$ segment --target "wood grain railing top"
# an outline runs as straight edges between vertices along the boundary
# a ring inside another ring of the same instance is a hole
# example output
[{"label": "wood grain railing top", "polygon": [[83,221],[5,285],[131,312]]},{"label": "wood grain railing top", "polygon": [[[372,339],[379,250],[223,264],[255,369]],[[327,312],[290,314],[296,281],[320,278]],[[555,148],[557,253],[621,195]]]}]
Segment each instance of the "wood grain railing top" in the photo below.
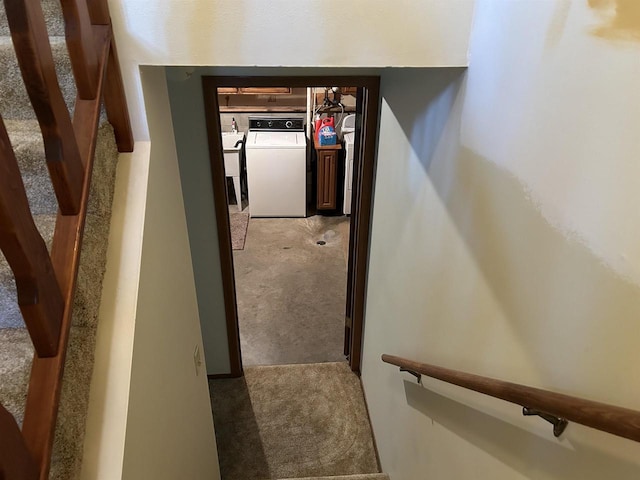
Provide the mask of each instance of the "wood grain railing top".
[{"label": "wood grain railing top", "polygon": [[640,411],[620,407],[545,390],[458,371],[423,363],[417,362],[391,355],[383,354],[382,361],[397,366],[403,370],[427,376],[484,394],[488,395],[552,416],[574,422],[622,437],[640,442]]}]

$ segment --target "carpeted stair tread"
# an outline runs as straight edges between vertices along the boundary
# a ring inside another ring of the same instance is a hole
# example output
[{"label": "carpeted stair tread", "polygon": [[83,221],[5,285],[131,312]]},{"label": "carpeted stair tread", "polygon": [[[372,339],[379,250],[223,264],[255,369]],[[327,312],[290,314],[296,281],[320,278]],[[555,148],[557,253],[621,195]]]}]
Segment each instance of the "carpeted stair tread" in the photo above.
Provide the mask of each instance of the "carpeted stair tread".
[{"label": "carpeted stair tread", "polygon": [[[36,118],[25,88],[10,37],[4,36],[0,38],[0,63],[3,67],[0,71],[0,113],[4,119],[30,119]],[[69,111],[73,112],[76,94],[76,89],[64,36],[55,36],[50,39],[59,84]]]},{"label": "carpeted stair tread", "polygon": [[57,202],[46,163],[43,140],[37,120],[6,120],[5,125],[20,168],[32,214],[39,215],[48,213],[53,214],[57,212]]},{"label": "carpeted stair tread", "polygon": [[37,119],[23,120],[12,120],[4,118],[4,121],[13,149],[15,153],[22,173],[37,174],[47,174],[47,168],[44,162],[44,147],[41,132]]},{"label": "carpeted stair tread", "polygon": [[211,380],[209,383],[222,478],[226,480],[251,480],[379,473],[369,422],[359,378],[352,372],[346,362],[330,363],[245,367],[245,377],[237,379]]},{"label": "carpeted stair tread", "polygon": [[373,474],[362,474],[338,476],[309,477],[300,478],[278,479],[279,480],[390,480],[388,475],[383,473],[377,473]]},{"label": "carpeted stair tread", "polygon": [[[50,36],[64,36],[65,34],[64,23],[61,8],[60,0],[42,0],[42,6],[48,32]],[[0,36],[9,36],[10,34],[4,8],[4,2],[0,2]]]}]

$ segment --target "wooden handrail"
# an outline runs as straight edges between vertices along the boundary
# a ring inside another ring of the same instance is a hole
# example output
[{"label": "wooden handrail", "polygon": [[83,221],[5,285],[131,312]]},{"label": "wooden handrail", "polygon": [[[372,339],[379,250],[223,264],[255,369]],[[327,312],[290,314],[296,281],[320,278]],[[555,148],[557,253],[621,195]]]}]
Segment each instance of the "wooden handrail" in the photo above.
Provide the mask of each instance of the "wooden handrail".
[{"label": "wooden handrail", "polygon": [[59,86],[43,12],[40,0],[4,0],[6,15],[18,61],[29,97],[31,101],[43,135],[47,164],[60,209],[65,215],[76,215],[80,208],[80,200],[83,175],[83,167],[74,135],[70,116]]},{"label": "wooden handrail", "polygon": [[17,161],[4,124],[0,116],[0,246],[14,274],[18,296],[18,302],[35,349],[40,356],[49,357],[57,353],[64,307],[63,299],[46,245],[37,229],[30,211],[27,197]]},{"label": "wooden handrail", "polygon": [[424,375],[465,388],[501,399],[536,411],[571,421],[625,438],[640,442],[640,411],[633,410],[531,387],[449,369],[424,363],[420,363],[396,356],[384,354],[381,360],[410,372]]}]

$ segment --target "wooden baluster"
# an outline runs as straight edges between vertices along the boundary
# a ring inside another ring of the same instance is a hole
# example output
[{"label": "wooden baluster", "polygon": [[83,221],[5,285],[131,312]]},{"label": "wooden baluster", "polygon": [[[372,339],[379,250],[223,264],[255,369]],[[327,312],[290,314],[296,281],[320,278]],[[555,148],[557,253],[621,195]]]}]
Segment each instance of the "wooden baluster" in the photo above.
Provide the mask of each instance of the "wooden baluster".
[{"label": "wooden baluster", "polygon": [[40,0],[4,0],[6,14],[15,50],[27,91],[39,122],[43,134],[47,164],[61,211],[66,215],[74,215],[78,213],[83,179],[83,166],[74,135],[71,119],[58,84],[54,63]]},{"label": "wooden baluster", "polygon": [[106,73],[106,77],[104,93],[104,99],[105,107],[109,121],[113,125],[117,146],[119,152],[132,152],[134,148],[134,142],[126,100],[123,82],[114,39],[112,36]]},{"label": "wooden baluster", "polygon": [[111,23],[107,0],[86,0],[92,24],[97,25],[110,25]]},{"label": "wooden baluster", "polygon": [[55,355],[58,349],[62,317],[64,309],[64,302],[46,246],[35,225],[30,211],[24,186],[13,150],[3,122],[0,117],[0,246],[14,274],[18,295],[18,302],[38,356],[47,357]]},{"label": "wooden baluster", "polygon": [[87,5],[86,0],[61,0],[62,10],[65,22],[65,34],[76,84],[78,97],[85,100],[95,99],[97,92],[98,58],[94,41],[94,35]]},{"label": "wooden baluster", "polygon": [[[117,52],[115,41],[112,36],[108,61],[106,72],[107,77],[105,82],[104,99],[105,107],[109,121],[113,126],[119,152],[132,152],[134,147],[134,143],[126,101],[126,99]],[[108,7],[107,0],[86,0],[88,7],[92,23],[95,25],[111,25],[111,21]]]},{"label": "wooden baluster", "polygon": [[15,420],[11,414],[0,404],[0,479],[5,480],[38,480],[38,474],[37,465],[32,458],[25,444],[23,437]]}]

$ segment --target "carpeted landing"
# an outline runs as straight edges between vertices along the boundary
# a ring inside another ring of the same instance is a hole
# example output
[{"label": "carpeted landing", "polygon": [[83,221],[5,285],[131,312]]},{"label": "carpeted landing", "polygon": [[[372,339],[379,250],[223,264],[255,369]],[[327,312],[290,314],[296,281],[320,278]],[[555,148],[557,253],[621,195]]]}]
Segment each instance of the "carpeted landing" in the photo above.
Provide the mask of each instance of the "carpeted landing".
[{"label": "carpeted landing", "polygon": [[380,475],[372,435],[359,378],[351,371],[346,363],[311,364],[247,367],[244,378],[209,380],[222,480],[256,480],[302,478],[317,478],[358,475],[350,479],[387,479]]}]

